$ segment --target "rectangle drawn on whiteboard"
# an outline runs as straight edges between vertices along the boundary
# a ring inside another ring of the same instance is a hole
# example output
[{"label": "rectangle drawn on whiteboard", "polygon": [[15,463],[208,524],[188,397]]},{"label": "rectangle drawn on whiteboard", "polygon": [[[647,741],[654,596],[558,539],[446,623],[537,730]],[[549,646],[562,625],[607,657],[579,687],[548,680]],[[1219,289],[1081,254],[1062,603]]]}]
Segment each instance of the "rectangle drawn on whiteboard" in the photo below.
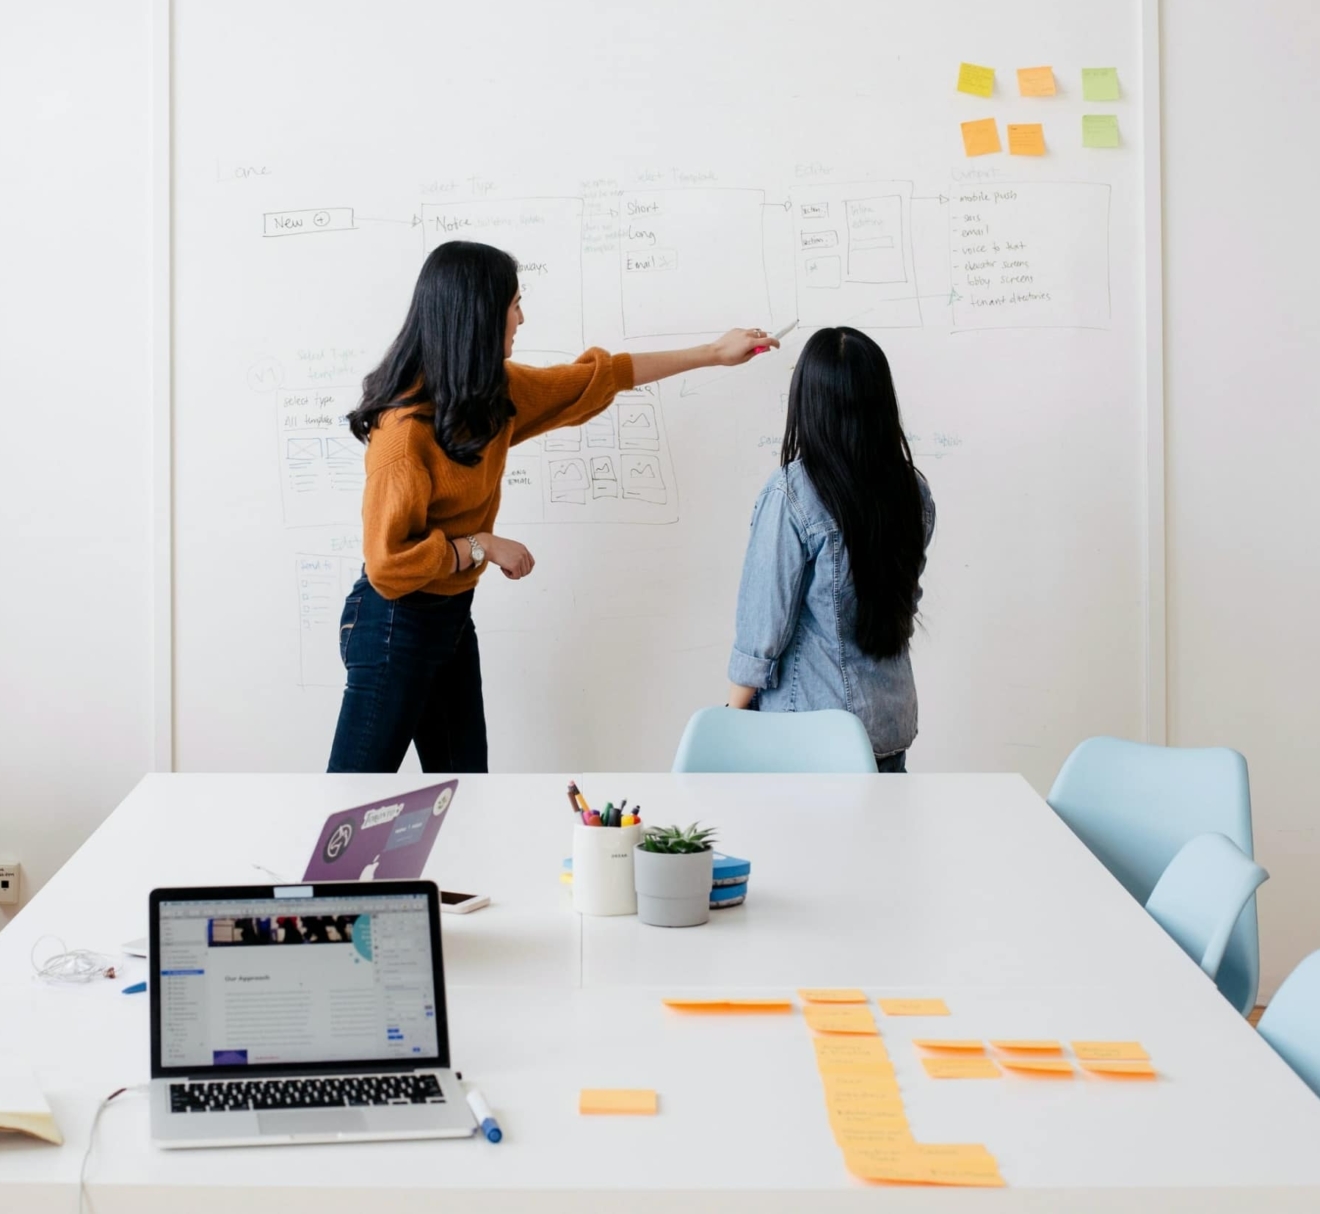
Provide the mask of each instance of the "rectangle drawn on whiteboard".
[{"label": "rectangle drawn on whiteboard", "polygon": [[344,682],[344,670],[339,652],[338,635],[343,605],[361,570],[361,556],[297,555],[295,565],[299,626],[300,686],[340,687]]},{"label": "rectangle drawn on whiteboard", "polygon": [[263,214],[263,237],[274,237],[313,234],[327,232],[351,230],[355,229],[353,208],[319,208]]},{"label": "rectangle drawn on whiteboard", "polygon": [[[795,187],[790,192],[790,212],[794,226],[794,261],[799,319],[804,327],[837,324],[844,318],[859,328],[917,327],[922,323],[911,244],[911,182],[877,181]],[[827,244],[821,236],[826,232],[837,235],[837,241]],[[825,228],[821,220],[832,215],[835,228]],[[837,252],[819,252],[837,246]]]},{"label": "rectangle drawn on whiteboard", "polygon": [[763,190],[699,188],[626,192],[620,197],[620,284],[625,337],[662,336],[725,332],[735,316],[767,316],[770,312],[763,243]]},{"label": "rectangle drawn on whiteboard", "polygon": [[275,393],[275,405],[284,518],[285,526],[297,527],[360,522],[361,493],[365,482],[363,446],[349,433],[346,416],[360,398],[360,389],[347,387],[316,388]]},{"label": "rectangle drawn on whiteboard", "polygon": [[457,239],[487,243],[507,251],[517,259],[525,322],[518,334],[515,359],[521,349],[580,351],[583,347],[582,236],[583,201],[579,198],[548,197],[421,204],[425,248],[428,253],[443,242]]},{"label": "rectangle drawn on whiteboard", "polygon": [[1110,323],[1109,232],[1110,186],[1101,183],[999,182],[953,188],[948,205],[954,331],[995,328],[1108,328]]}]

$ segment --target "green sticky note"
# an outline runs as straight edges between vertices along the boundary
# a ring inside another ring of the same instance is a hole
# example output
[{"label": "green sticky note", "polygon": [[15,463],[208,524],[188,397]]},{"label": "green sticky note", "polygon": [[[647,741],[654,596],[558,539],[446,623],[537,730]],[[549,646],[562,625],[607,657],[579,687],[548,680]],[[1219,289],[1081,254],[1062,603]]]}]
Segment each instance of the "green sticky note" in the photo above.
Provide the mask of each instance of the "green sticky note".
[{"label": "green sticky note", "polygon": [[1082,143],[1085,148],[1111,149],[1120,147],[1118,121],[1116,115],[1099,115],[1091,114],[1082,116]]},{"label": "green sticky note", "polygon": [[1083,99],[1087,101],[1115,101],[1120,99],[1117,68],[1082,68]]}]

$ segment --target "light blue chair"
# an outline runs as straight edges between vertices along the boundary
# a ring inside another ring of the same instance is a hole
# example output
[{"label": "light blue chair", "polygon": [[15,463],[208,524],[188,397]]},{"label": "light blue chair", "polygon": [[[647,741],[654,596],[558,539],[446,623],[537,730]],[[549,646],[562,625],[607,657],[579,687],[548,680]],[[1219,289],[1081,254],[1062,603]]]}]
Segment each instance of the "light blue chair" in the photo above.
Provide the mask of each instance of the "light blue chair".
[{"label": "light blue chair", "polygon": [[[1184,843],[1199,834],[1214,830],[1230,838],[1248,857],[1253,855],[1249,785],[1245,759],[1237,752],[1227,748],[1194,749],[1153,746],[1099,736],[1083,742],[1064,762],[1047,801],[1098,859],[1140,903],[1145,903],[1162,873]],[[1259,980],[1259,945],[1255,899],[1250,899],[1232,934],[1216,981],[1222,993],[1245,1015],[1254,1006]]]},{"label": "light blue chair", "polygon": [[765,712],[714,707],[697,711],[688,722],[674,760],[673,771],[712,773],[877,773],[877,768],[868,733],[856,715],[837,709],[803,712]]},{"label": "light blue chair", "polygon": [[1305,958],[1291,973],[1270,1001],[1258,1024],[1260,1034],[1316,1094],[1320,1096],[1320,950]]},{"label": "light blue chair", "polygon": [[1247,902],[1269,874],[1224,835],[1209,831],[1188,841],[1177,853],[1156,884],[1146,904],[1147,911],[1212,980],[1216,978],[1232,932]]}]

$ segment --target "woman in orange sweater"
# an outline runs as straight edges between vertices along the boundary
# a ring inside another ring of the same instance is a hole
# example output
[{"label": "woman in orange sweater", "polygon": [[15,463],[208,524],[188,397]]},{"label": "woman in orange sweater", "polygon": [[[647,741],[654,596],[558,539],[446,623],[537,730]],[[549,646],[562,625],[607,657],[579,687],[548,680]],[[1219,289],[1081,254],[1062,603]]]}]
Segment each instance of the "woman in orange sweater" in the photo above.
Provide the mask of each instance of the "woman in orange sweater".
[{"label": "woman in orange sweater", "polygon": [[433,250],[422,267],[403,328],[378,367],[365,378],[362,403],[349,417],[352,433],[367,445],[363,517],[364,572],[345,601],[339,645],[348,676],[328,768],[332,772],[396,772],[411,741],[426,772],[486,772],[487,748],[478,643],[470,615],[475,585],[489,563],[514,580],[532,573],[534,559],[524,544],[493,534],[508,448],[558,427],[580,425],[607,408],[618,391],[705,366],[741,364],[777,342],[759,329],[733,330],[712,344],[676,351],[613,355],[591,348],[572,364],[537,369],[509,361],[522,316],[516,260],[491,246],[454,240]]}]

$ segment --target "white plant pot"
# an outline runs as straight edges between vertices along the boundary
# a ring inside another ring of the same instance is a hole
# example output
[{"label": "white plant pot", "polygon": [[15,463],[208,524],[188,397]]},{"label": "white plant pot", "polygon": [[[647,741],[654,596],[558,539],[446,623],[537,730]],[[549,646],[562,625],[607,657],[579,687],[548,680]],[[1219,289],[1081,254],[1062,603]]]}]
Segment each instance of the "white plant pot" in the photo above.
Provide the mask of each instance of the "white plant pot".
[{"label": "white plant pot", "polygon": [[634,860],[637,913],[643,924],[666,927],[685,927],[708,923],[710,916],[709,904],[713,878],[713,850],[677,855],[649,852],[637,847]]},{"label": "white plant pot", "polygon": [[574,827],[573,847],[572,892],[574,909],[583,915],[610,916],[636,914],[637,906],[634,879],[634,850],[642,835],[641,824],[622,827],[590,827],[579,824]]}]

